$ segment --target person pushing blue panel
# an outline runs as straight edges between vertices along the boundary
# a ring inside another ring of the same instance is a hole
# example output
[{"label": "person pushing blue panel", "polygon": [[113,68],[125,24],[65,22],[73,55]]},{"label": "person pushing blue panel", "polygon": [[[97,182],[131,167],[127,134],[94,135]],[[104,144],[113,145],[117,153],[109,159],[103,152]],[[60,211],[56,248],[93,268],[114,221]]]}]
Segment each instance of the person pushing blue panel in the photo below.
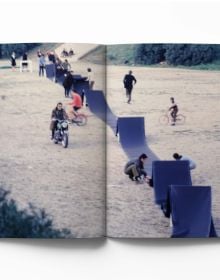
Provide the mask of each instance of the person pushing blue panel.
[{"label": "person pushing blue panel", "polygon": [[53,64],[46,64],[45,66],[46,74],[47,78],[52,79],[56,76],[56,74],[55,65]]},{"label": "person pushing blue panel", "polygon": [[189,166],[189,162],[187,161],[153,161],[152,172],[153,184],[155,196],[155,202],[160,205],[166,204],[168,199],[169,186],[172,185],[184,185],[191,186],[192,184],[190,171]]},{"label": "person pushing blue panel", "polygon": [[212,227],[214,226],[212,222],[211,211],[211,186],[180,186],[172,185],[170,189],[170,196],[172,219],[173,226],[172,237],[175,238],[187,238],[210,237],[210,232],[213,231]]},{"label": "person pushing blue panel", "polygon": [[114,130],[116,129],[117,118],[112,112],[107,103],[103,92],[98,90],[89,90],[85,92],[88,105],[89,105],[89,109],[97,116],[105,122]]}]

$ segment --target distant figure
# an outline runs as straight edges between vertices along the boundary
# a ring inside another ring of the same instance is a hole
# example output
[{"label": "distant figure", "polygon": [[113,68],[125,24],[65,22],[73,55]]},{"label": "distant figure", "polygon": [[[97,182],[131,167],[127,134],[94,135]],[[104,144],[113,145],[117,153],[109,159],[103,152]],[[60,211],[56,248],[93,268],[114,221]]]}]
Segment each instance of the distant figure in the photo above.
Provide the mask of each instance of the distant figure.
[{"label": "distant figure", "polygon": [[56,60],[54,52],[49,52],[48,55],[48,60],[53,63],[55,64]]},{"label": "distant figure", "polygon": [[27,68],[28,64],[27,62],[24,62],[28,60],[28,57],[26,51],[23,55],[22,60],[22,67],[23,67]]},{"label": "distant figure", "polygon": [[73,56],[75,54],[72,48],[71,48],[69,52],[69,56]]},{"label": "distant figure", "polygon": [[187,161],[189,162],[189,166],[190,170],[194,169],[196,168],[196,164],[190,157],[181,155],[177,153],[174,153],[173,156],[174,159],[177,160],[182,160]]},{"label": "distant figure", "polygon": [[15,52],[12,52],[11,57],[11,64],[12,70],[14,70],[16,66],[16,56]]},{"label": "distant figure", "polygon": [[39,49],[37,52],[37,56],[40,57],[42,54],[41,50]]},{"label": "distant figure", "polygon": [[144,164],[148,157],[147,155],[143,153],[143,154],[140,155],[138,159],[134,159],[127,162],[124,168],[124,173],[129,176],[130,180],[135,181],[140,181],[143,179],[145,179],[150,180],[150,179],[147,175],[147,173],[144,168]]},{"label": "distant figure", "polygon": [[64,71],[64,73],[66,73],[71,70],[71,66],[67,59],[65,59],[65,60],[62,64],[62,68]]},{"label": "distant figure", "polygon": [[172,97],[170,98],[171,104],[171,105],[169,109],[171,117],[172,117],[172,121],[171,125],[175,125],[177,113],[178,113],[178,107],[176,103],[175,102],[174,98]]},{"label": "distant figure", "polygon": [[123,80],[124,86],[124,87],[126,90],[126,96],[128,99],[127,103],[130,104],[131,100],[131,95],[133,87],[133,85],[137,83],[137,82],[136,78],[132,75],[132,71],[130,70],[128,74],[126,74]]},{"label": "distant figure", "polygon": [[89,83],[89,89],[92,90],[93,90],[94,84],[95,84],[94,75],[91,68],[88,68],[87,71],[87,75],[88,75],[87,79]]},{"label": "distant figure", "polygon": [[64,48],[62,52],[61,53],[61,57],[67,57],[68,55],[68,53],[66,49]]},{"label": "distant figure", "polygon": [[38,60],[39,60],[39,76],[44,76],[44,71],[46,62],[44,54],[41,54],[41,55]]},{"label": "distant figure", "polygon": [[73,77],[71,72],[68,72],[64,79],[63,84],[65,97],[69,97],[69,93],[73,85]]}]

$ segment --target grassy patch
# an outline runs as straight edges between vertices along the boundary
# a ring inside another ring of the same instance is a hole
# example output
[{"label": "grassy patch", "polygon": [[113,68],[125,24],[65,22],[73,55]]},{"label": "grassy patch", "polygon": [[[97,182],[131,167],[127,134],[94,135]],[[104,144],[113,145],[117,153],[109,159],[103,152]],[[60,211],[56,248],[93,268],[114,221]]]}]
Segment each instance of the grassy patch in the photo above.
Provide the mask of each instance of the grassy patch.
[{"label": "grassy patch", "polygon": [[121,45],[111,45],[107,46],[107,62],[108,64],[121,65],[130,65],[134,64],[134,51],[135,45],[129,44],[123,44]]}]

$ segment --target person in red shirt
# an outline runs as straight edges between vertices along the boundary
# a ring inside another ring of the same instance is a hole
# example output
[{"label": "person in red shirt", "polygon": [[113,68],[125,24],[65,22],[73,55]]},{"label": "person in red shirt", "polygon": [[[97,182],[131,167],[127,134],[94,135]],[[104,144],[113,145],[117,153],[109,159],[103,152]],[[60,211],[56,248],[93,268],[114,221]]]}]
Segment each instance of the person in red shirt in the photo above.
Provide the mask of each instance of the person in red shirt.
[{"label": "person in red shirt", "polygon": [[71,110],[70,114],[72,115],[73,113],[73,117],[76,117],[77,116],[77,112],[82,106],[82,100],[80,95],[75,91],[73,91],[72,94],[72,101],[67,104],[70,105],[71,105],[73,109],[74,110]]}]

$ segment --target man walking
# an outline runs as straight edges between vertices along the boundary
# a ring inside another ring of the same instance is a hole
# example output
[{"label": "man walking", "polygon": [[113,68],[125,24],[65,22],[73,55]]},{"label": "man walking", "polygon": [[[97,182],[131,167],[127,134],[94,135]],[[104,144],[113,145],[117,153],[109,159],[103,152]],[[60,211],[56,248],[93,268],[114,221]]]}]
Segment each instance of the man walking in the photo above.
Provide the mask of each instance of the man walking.
[{"label": "man walking", "polygon": [[132,71],[130,70],[128,74],[126,74],[123,81],[124,85],[124,87],[126,90],[126,96],[128,99],[127,103],[130,104],[131,100],[131,95],[133,87],[133,85],[137,83],[137,82],[136,78],[132,75]]}]

